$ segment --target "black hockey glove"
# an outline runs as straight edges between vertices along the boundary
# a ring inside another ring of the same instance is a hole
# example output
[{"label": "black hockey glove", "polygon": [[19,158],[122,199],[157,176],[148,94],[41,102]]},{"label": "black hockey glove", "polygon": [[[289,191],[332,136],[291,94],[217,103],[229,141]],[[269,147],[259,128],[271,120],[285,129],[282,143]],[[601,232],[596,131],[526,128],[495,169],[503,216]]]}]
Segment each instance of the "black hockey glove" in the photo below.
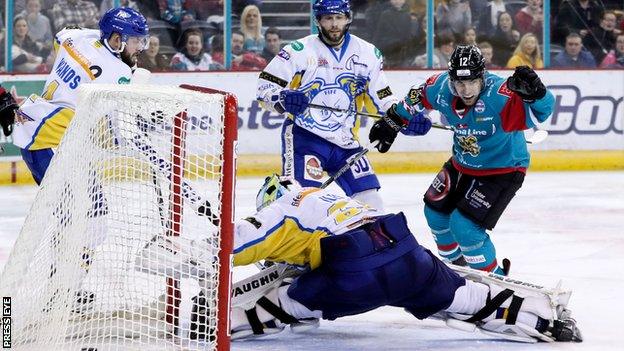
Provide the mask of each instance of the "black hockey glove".
[{"label": "black hockey glove", "polygon": [[15,122],[15,112],[18,108],[18,106],[12,95],[1,87],[0,88],[0,124],[2,127],[4,135],[7,136],[11,135],[13,130],[13,125]]},{"label": "black hockey glove", "polygon": [[527,66],[518,66],[512,76],[507,79],[507,87],[514,92],[515,92],[527,102],[533,102],[544,97],[546,93],[546,88],[539,77],[535,72],[535,71]]},{"label": "black hockey glove", "polygon": [[369,140],[371,143],[376,141],[379,142],[375,146],[380,153],[386,153],[390,148],[400,130],[406,125],[405,121],[395,112],[396,104],[394,104],[388,110],[385,116],[375,122],[370,131],[369,136]]}]

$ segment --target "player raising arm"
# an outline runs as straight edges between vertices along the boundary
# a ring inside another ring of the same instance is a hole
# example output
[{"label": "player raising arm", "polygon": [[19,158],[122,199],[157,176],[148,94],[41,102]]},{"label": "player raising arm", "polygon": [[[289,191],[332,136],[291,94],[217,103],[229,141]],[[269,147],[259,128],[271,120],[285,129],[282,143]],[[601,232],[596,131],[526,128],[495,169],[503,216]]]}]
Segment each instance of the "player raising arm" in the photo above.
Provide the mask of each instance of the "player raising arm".
[{"label": "player raising arm", "polygon": [[[293,177],[304,186],[319,186],[323,171],[333,174],[363,148],[358,137],[360,122],[355,112],[365,108],[369,113],[386,112],[393,115],[408,113],[404,110],[395,111],[394,105],[399,101],[392,93],[383,71],[383,60],[381,52],[371,44],[348,32],[353,17],[348,0],[317,0],[312,7],[319,34],[310,36],[294,41],[279,52],[259,76],[257,96],[265,108],[280,113],[286,112],[287,116],[282,129],[282,174]],[[368,159],[364,157],[336,181],[347,195],[382,209],[382,201],[377,192],[380,184]],[[325,106],[334,110],[310,107],[310,104]],[[377,145],[379,151],[384,152],[386,145]],[[420,115],[413,118],[428,121]],[[410,115],[402,119],[411,119]]]},{"label": "player raising arm", "polygon": [[[504,269],[498,265],[494,246],[485,229],[493,229],[506,207],[522,185],[530,158],[523,130],[535,127],[537,123],[543,122],[553,113],[554,97],[533,70],[525,66],[518,67],[513,75],[506,80],[499,76],[485,71],[485,61],[478,47],[471,45],[457,46],[450,59],[448,72],[434,75],[421,85],[413,87],[401,104],[409,110],[436,109],[444,116],[454,131],[452,157],[445,164],[425,194],[425,215],[441,256],[451,262],[480,270],[502,274],[508,271],[508,259],[503,262]],[[407,123],[401,120],[387,121],[383,119],[375,123],[370,134],[370,139],[381,138],[391,144],[399,130],[393,126]]]},{"label": "player raising arm", "polygon": [[[288,323],[296,331],[308,329],[316,324],[318,318],[331,319],[367,312],[383,305],[400,306],[420,320],[436,314],[450,325],[473,331],[475,326],[495,336],[523,342],[548,341],[581,341],[581,335],[566,308],[571,292],[549,289],[511,279],[505,280],[463,267],[457,267],[461,275],[455,272],[418,243],[408,228],[403,213],[383,215],[373,208],[331,190],[315,188],[302,188],[295,181],[275,175],[266,179],[257,196],[257,213],[236,223],[234,242],[234,265],[246,265],[265,259],[312,268],[292,280],[274,279],[279,274],[281,265],[273,266],[233,286],[232,338],[237,339],[260,336],[281,331]],[[194,299],[194,321],[210,311],[208,299],[200,295]],[[163,258],[175,251],[164,249]],[[199,325],[192,323],[191,330],[196,332]],[[193,258],[188,262],[200,262]]]}]

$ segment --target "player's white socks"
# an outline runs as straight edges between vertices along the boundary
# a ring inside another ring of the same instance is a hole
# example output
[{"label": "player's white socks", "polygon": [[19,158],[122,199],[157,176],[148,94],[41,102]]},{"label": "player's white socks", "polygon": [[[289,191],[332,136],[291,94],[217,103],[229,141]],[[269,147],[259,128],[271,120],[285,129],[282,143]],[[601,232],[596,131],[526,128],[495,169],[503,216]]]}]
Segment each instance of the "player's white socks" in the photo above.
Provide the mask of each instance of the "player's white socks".
[{"label": "player's white socks", "polygon": [[383,205],[383,201],[377,189],[370,189],[364,191],[353,194],[351,197],[352,198],[370,206],[376,209],[381,213],[385,213]]}]

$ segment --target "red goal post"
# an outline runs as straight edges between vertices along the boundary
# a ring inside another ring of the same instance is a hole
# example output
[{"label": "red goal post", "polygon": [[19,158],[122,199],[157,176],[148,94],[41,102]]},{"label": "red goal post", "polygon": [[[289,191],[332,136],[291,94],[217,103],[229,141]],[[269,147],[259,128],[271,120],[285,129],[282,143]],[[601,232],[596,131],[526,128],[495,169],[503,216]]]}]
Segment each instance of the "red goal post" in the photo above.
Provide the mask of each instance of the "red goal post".
[{"label": "red goal post", "polygon": [[213,89],[188,85],[174,86],[140,85],[88,85],[80,86],[76,112],[48,169],[0,279],[0,294],[11,297],[13,306],[12,341],[16,350],[43,347],[57,349],[114,348],[119,350],[164,349],[195,349],[229,350],[229,321],[233,235],[237,124],[237,101],[234,95]]}]

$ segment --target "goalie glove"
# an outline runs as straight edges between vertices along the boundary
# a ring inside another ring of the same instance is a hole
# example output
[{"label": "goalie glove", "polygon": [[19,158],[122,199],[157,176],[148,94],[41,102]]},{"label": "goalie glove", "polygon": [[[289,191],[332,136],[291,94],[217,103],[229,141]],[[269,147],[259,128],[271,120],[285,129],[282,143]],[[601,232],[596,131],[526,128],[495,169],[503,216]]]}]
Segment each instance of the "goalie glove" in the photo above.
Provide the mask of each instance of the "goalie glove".
[{"label": "goalie glove", "polygon": [[535,72],[535,71],[527,66],[518,66],[512,76],[507,79],[507,87],[512,91],[518,94],[524,101],[531,103],[544,97],[546,93],[546,88],[539,77]]},{"label": "goalie glove", "polygon": [[15,100],[11,94],[1,87],[0,88],[0,125],[2,126],[3,132],[5,136],[11,136],[13,129],[13,125],[15,122],[15,111],[19,108]]},{"label": "goalie glove", "polygon": [[376,142],[375,148],[381,153],[387,152],[390,148],[400,130],[407,125],[407,120],[401,117],[397,112],[397,104],[393,104],[388,110],[386,114],[380,119],[375,122],[369,133],[369,140],[371,143]]}]

